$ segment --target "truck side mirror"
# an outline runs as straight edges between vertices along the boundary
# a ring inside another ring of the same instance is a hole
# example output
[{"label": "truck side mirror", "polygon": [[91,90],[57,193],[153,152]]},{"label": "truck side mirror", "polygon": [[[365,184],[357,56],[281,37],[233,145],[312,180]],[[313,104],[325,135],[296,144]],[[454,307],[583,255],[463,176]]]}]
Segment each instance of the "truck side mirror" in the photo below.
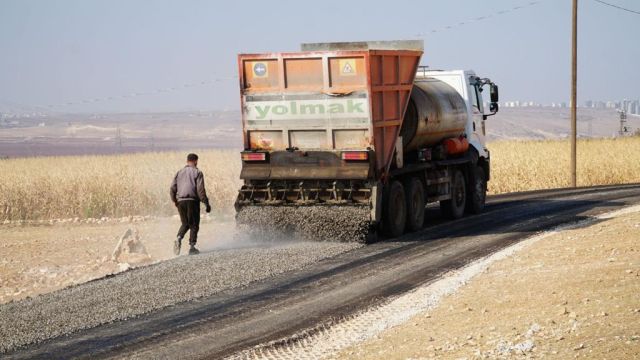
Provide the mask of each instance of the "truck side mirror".
[{"label": "truck side mirror", "polygon": [[497,102],[492,102],[489,104],[489,108],[490,114],[483,114],[483,120],[487,120],[488,117],[491,116],[495,115],[498,111],[499,110],[499,106]]},{"label": "truck side mirror", "polygon": [[[491,84],[490,89],[490,98],[492,103],[497,103],[499,100],[499,96],[498,85],[494,84]],[[496,107],[496,112],[497,110],[497,105]]]}]

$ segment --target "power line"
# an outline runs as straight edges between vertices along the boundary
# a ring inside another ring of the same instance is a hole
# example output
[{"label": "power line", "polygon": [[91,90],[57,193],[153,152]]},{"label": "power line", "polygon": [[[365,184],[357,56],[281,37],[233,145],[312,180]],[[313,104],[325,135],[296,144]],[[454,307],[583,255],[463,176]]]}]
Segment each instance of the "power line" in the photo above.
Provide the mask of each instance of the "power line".
[{"label": "power line", "polygon": [[[215,78],[215,79],[191,83],[186,83],[179,86],[160,88],[148,91],[109,96],[97,98],[89,98],[64,102],[65,103],[52,104],[39,107],[50,110],[72,106],[114,101],[159,94],[177,91],[186,88],[198,87],[210,85],[223,81],[232,80],[238,80],[236,75],[231,77]],[[433,29],[427,33],[419,33],[414,36],[423,36],[452,29],[461,26],[489,19],[495,16],[503,15],[539,4],[542,0],[532,1],[526,4],[505,9],[486,15],[473,18],[437,29]]]},{"label": "power line", "polygon": [[505,15],[512,12],[531,7],[538,4],[543,1],[539,0],[540,1],[532,1],[526,4],[505,9],[489,14],[469,19],[465,21],[459,22],[454,24],[431,30],[426,33],[421,33],[415,34],[416,37],[423,36],[430,34],[441,32],[457,27],[489,19],[495,16]]},{"label": "power line", "polygon": [[45,107],[51,110],[58,108],[78,105],[112,101],[159,94],[172,92],[188,88],[198,87],[210,85],[223,81],[232,80],[237,80],[236,76],[231,77],[217,78],[211,80],[189,83],[185,83],[179,86],[159,88],[150,91],[127,93],[129,94],[116,95],[98,98],[91,98],[79,100],[69,101],[63,103],[46,105]]},{"label": "power line", "polygon": [[637,11],[626,8],[613,4],[604,1],[598,0],[594,0],[594,1],[604,5],[608,6],[621,10],[636,14],[640,15],[640,11]]}]

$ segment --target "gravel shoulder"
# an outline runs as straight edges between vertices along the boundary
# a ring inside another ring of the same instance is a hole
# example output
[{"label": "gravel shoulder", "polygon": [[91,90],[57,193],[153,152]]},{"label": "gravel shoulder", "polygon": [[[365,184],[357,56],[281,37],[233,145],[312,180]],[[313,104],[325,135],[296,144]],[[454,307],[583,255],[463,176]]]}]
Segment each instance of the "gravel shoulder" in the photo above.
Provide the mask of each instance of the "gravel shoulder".
[{"label": "gravel shoulder", "polygon": [[422,359],[430,358],[447,359],[537,357],[565,359],[570,358],[638,358],[640,354],[640,211],[609,219],[604,219],[587,227],[563,231],[540,240],[513,256],[496,262],[456,292],[442,299],[438,306],[429,311],[421,313],[399,326],[386,330],[374,338],[343,350],[335,359]]},{"label": "gravel shoulder", "polygon": [[[334,256],[360,246],[356,244],[324,243],[284,243],[256,245],[249,243],[246,247],[224,249],[219,241],[215,251],[204,252],[197,256],[182,256],[156,264],[137,268],[120,274],[35,297],[0,305],[0,353],[25,345],[111,322],[130,318],[169,306],[214,294],[223,290],[240,287],[288,271],[299,269],[328,257]],[[225,246],[234,247],[231,243]]]},{"label": "gravel shoulder", "polygon": [[[0,251],[3,255],[0,259],[0,304],[32,297],[96,279],[134,267],[148,264],[173,258],[172,242],[180,224],[178,218],[156,218],[130,217],[121,219],[106,218],[80,222],[69,219],[65,219],[37,224],[6,224],[0,225],[2,236],[0,243]],[[234,227],[225,223],[214,223],[212,218],[204,216],[200,234],[200,246],[209,249],[215,248]],[[143,256],[112,259],[112,254],[120,239],[128,230],[137,231],[139,240],[144,245]]]}]

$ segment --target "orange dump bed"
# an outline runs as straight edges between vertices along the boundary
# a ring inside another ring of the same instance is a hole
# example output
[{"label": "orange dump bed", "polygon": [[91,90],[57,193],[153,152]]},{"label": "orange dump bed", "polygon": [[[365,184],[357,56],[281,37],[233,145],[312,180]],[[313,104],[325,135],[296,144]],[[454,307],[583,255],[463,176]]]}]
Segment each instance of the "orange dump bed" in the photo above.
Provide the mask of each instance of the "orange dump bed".
[{"label": "orange dump bed", "polygon": [[419,62],[422,54],[422,43],[416,41],[310,44],[303,45],[303,51],[288,53],[240,54],[238,60],[245,150],[277,151],[292,148],[337,152],[348,150],[363,150],[369,148],[375,151],[377,169],[381,175],[387,171],[391,161]]}]

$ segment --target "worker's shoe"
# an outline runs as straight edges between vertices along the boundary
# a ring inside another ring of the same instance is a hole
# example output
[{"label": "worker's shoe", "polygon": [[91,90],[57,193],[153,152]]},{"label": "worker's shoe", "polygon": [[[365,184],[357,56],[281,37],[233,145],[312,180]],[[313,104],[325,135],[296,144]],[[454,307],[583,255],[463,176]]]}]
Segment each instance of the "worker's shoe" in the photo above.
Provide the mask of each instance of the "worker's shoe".
[{"label": "worker's shoe", "polygon": [[173,251],[176,256],[180,254],[181,242],[182,239],[179,237],[177,237],[174,243],[174,246]]},{"label": "worker's shoe", "polygon": [[191,245],[189,252],[189,255],[196,255],[200,253],[200,251],[194,246],[196,245]]}]

